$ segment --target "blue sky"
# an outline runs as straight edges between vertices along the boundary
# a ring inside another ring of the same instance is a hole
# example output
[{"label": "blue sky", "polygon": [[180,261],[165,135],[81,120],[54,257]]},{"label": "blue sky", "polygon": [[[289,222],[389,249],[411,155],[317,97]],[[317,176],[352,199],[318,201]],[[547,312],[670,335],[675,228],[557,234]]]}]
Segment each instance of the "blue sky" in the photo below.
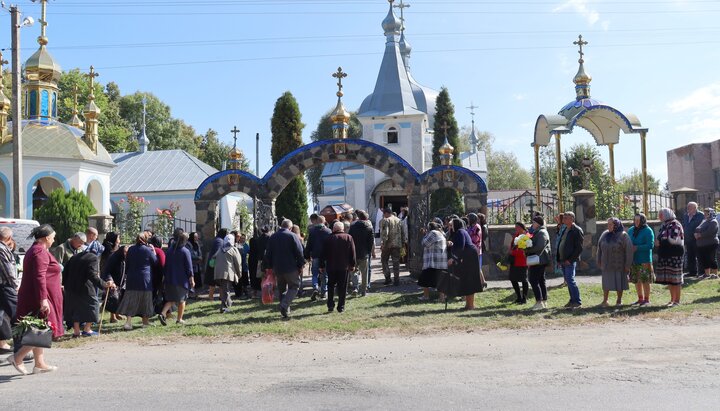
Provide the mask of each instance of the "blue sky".
[{"label": "blue sky", "polygon": [[[515,152],[528,170],[532,165],[532,130],[538,114],[555,113],[574,97],[572,79],[577,69],[577,48],[572,43],[580,32],[590,44],[585,48],[586,70],[593,76],[592,96],[627,113],[634,113],[648,129],[649,170],[664,183],[667,178],[666,151],[681,145],[720,138],[720,76],[716,67],[720,59],[720,1],[696,0],[655,0],[599,1],[581,0],[411,1],[406,13],[406,35],[413,48],[411,66],[415,79],[432,88],[448,87],[460,125],[470,125],[469,104],[477,105],[477,126],[496,135],[496,149]],[[385,42],[380,24],[389,9],[387,0],[298,0],[294,1],[214,0],[59,0],[48,3],[48,48],[64,69],[96,67],[103,83],[114,80],[125,94],[139,90],[153,92],[172,107],[174,116],[184,119],[201,133],[213,127],[227,143],[233,140],[230,131],[236,124],[241,130],[239,144],[255,169],[255,132],[261,133],[260,174],[270,169],[270,120],[275,100],[287,89],[297,97],[306,125],[302,138],[307,142],[321,115],[334,106],[336,86],[331,74],[340,66],[349,74],[344,86],[346,106],[354,111],[373,89]],[[640,147],[638,135],[622,136],[616,151],[616,165],[619,175],[640,167]],[[22,29],[23,60],[34,51],[40,26]],[[17,2],[24,14],[39,18],[40,5],[26,0]],[[591,136],[580,130],[563,140],[565,148],[576,142],[593,142]],[[9,27],[9,15],[2,15],[4,27]],[[3,47],[9,48],[9,37],[2,36]]]}]

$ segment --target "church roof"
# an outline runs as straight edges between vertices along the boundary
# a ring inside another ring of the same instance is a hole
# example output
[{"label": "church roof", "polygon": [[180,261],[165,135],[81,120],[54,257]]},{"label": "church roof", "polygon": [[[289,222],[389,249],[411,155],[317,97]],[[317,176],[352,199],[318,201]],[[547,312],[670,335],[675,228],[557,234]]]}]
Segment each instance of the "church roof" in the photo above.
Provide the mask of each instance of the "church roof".
[{"label": "church roof", "polygon": [[390,9],[382,25],[387,39],[385,51],[376,82],[374,92],[364,99],[357,114],[362,117],[400,115],[427,114],[430,108],[434,109],[435,102],[430,93],[411,78],[404,61],[400,47],[401,26],[400,21],[394,14],[392,2],[390,5]]},{"label": "church roof", "polygon": [[183,150],[164,150],[156,151],[121,153],[114,153],[110,155],[117,165],[111,175],[111,193],[136,193],[195,190],[206,178],[218,172],[215,168],[201,161]]},{"label": "church roof", "polygon": [[[96,155],[82,139],[84,131],[75,127],[52,120],[22,120],[22,144],[24,157],[34,157],[79,160],[99,163],[110,166],[114,165],[113,161],[104,147],[98,142]],[[13,150],[13,145],[11,141],[0,146],[0,156],[12,156]],[[8,122],[8,132],[12,131],[12,123]]]},{"label": "church roof", "polygon": [[478,151],[474,152],[466,152],[460,153],[460,159],[463,167],[475,172],[487,172],[487,166],[486,155],[484,151]]}]

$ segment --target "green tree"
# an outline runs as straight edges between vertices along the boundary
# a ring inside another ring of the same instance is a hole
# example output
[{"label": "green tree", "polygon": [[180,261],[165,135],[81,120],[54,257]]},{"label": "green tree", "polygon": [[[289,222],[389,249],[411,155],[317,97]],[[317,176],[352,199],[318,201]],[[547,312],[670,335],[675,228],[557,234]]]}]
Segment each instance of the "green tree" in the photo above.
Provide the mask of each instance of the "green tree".
[{"label": "green tree", "polygon": [[[436,101],[436,113],[434,118],[433,155],[433,166],[437,166],[441,164],[439,152],[440,147],[444,144],[446,138],[453,147],[459,147],[459,131],[457,122],[454,116],[454,106],[450,99],[449,93],[447,88],[443,87],[440,92]],[[457,190],[446,188],[442,188],[434,192],[431,197],[431,207],[432,213],[445,212],[451,210],[451,213],[455,213],[459,214],[464,213],[464,208],[462,200],[462,195]],[[453,164],[460,165],[459,155],[459,151],[456,149],[453,156]]]},{"label": "green tree", "polygon": [[76,232],[80,231],[84,232],[88,224],[88,217],[96,213],[96,211],[90,200],[84,193],[77,191],[73,188],[67,193],[62,189],[56,189],[50,194],[46,203],[35,212],[36,219],[42,224],[51,224],[57,232],[56,237],[58,243],[62,243]]},{"label": "green tree", "polygon": [[236,204],[236,210],[232,222],[232,228],[237,231],[248,236],[252,235],[253,227],[253,217],[250,213],[247,206],[245,200],[239,200]]},{"label": "green tree", "polygon": [[[311,133],[311,140],[316,141],[333,139],[331,115],[334,109],[329,111],[321,117],[316,129]],[[305,174],[309,184],[309,190],[314,204],[318,204],[318,196],[322,190],[322,183],[321,178],[323,166],[310,168]],[[362,137],[362,127],[355,112],[351,112],[348,134],[348,138],[353,139],[358,139]]]},{"label": "green tree", "polygon": [[[100,82],[96,82],[94,91],[96,103],[101,111],[99,122],[99,139],[101,144],[110,152],[130,151],[136,149],[136,144],[130,124],[120,114],[118,101],[120,90],[116,83],[110,83],[104,88]],[[59,82],[59,86],[62,91],[60,98],[58,110],[58,117],[61,122],[68,123],[72,117],[74,102],[74,91],[77,87],[78,97],[78,106],[79,118],[83,118],[83,111],[88,101],[89,93],[89,83],[86,75],[77,68],[63,73]]]},{"label": "green tree", "polygon": [[515,154],[502,151],[493,152],[487,157],[488,177],[488,189],[492,190],[513,189],[526,189],[533,186],[533,181],[530,172],[523,168]]},{"label": "green tree", "polygon": [[[634,169],[627,175],[621,175],[617,180],[617,190],[621,193],[639,193],[643,192],[643,180],[642,173],[639,169]],[[648,174],[648,192],[656,194],[661,192],[660,187],[660,181],[649,173]]]},{"label": "green tree", "polygon": [[[218,140],[218,132],[210,128],[205,134],[201,142],[199,159],[209,165],[221,171],[224,161],[228,160],[228,156],[233,147]],[[250,171],[249,163],[244,154],[242,155],[240,169],[244,171]]]},{"label": "green tree", "polygon": [[[297,101],[289,91],[283,94],[276,102],[271,122],[272,143],[271,154],[273,165],[281,160],[284,156],[303,145],[301,135],[304,125],[301,121],[301,114]],[[288,218],[301,227],[302,232],[306,230],[308,217],[307,216],[307,190],[304,176],[300,175],[293,179],[277,198],[276,203],[276,216]]]}]

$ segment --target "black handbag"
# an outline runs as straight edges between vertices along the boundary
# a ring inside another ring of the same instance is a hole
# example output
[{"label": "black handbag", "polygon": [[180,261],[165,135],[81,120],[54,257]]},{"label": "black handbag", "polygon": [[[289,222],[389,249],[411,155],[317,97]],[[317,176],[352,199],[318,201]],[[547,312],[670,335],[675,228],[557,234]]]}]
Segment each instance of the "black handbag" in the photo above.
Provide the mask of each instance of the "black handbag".
[{"label": "black handbag", "polygon": [[48,326],[42,329],[32,325],[27,327],[26,327],[23,333],[20,337],[20,345],[22,346],[42,348],[51,348],[52,342],[52,329]]}]

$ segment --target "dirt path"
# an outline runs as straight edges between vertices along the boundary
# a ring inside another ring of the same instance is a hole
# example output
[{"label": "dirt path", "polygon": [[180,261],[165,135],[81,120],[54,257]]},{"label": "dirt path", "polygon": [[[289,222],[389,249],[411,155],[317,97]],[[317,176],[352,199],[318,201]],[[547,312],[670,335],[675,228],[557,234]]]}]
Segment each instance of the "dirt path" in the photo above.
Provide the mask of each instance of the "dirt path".
[{"label": "dirt path", "polygon": [[691,320],[677,324],[662,322],[625,322],[559,330],[479,332],[455,335],[321,341],[236,341],[209,343],[194,341],[140,345],[101,342],[74,349],[51,349],[48,359],[61,368],[57,373],[17,378],[11,366],[0,366],[0,401],[4,410],[27,409],[29,398],[36,398],[33,409],[82,409],[99,406],[110,409],[290,409],[325,410],[387,409],[716,409],[720,394],[720,323],[716,320]]}]

